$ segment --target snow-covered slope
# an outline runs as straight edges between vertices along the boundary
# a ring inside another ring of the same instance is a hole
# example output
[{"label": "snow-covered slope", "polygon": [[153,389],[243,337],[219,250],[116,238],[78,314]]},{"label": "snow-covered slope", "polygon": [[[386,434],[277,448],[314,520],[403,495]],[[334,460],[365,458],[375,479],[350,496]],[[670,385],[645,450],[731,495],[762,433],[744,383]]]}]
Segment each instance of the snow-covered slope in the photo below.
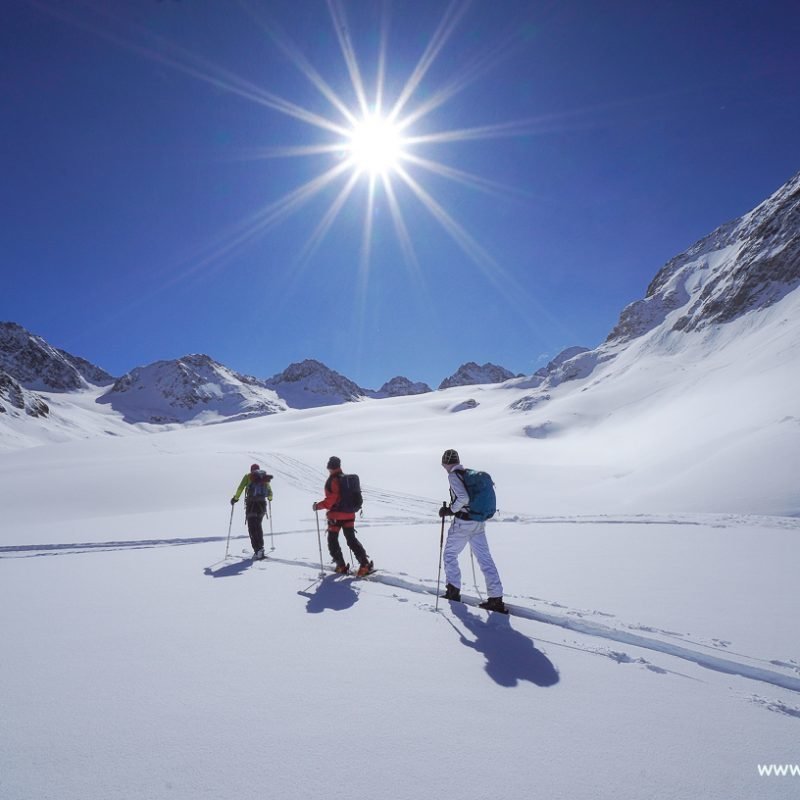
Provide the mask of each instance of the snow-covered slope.
[{"label": "snow-covered slope", "polygon": [[255,378],[238,374],[203,354],[194,354],[176,360],[162,361],[135,369],[118,380],[98,401],[121,413],[127,422],[145,422],[159,424],[229,420],[284,411],[286,406],[273,391]]},{"label": "snow-covered slope", "polygon": [[[510,389],[474,387],[412,397],[337,406],[126,438],[107,437],[6,454],[0,461],[0,628],[3,632],[2,794],[7,797],[100,800],[115,798],[343,800],[359,793],[394,800],[428,797],[568,798],[572,800],[785,799],[794,778],[760,778],[757,765],[796,762],[800,701],[800,636],[794,575],[800,548],[798,520],[698,514],[543,514],[547,494],[578,497],[596,453],[587,454],[583,468],[528,439],[501,435]],[[513,615],[489,615],[474,606],[485,587],[462,555],[464,605],[436,601],[440,527],[436,510],[448,488],[439,460],[443,446],[458,445],[466,464],[492,471],[503,510],[487,531]],[[357,532],[380,571],[365,581],[319,574],[320,545],[311,502],[320,498],[331,452],[362,477],[366,507]],[[253,459],[274,474],[273,533],[267,562],[251,564],[241,504],[232,513],[227,499]],[[481,406],[454,416],[445,408],[469,392],[479,393]],[[618,505],[626,487],[611,480],[605,491]],[[336,744],[346,743],[347,767],[330,758]]]},{"label": "snow-covered slope", "polygon": [[537,376],[544,378],[552,374],[566,362],[577,356],[589,351],[589,348],[581,346],[572,346],[563,350],[545,366],[533,373]]},{"label": "snow-covered slope", "polygon": [[[574,355],[549,372],[540,385],[509,404],[524,424],[522,432],[559,461],[579,462],[582,452],[589,463],[613,465],[613,483],[626,487],[630,502],[665,508],[669,498],[679,498],[683,508],[768,510],[772,513],[800,513],[800,494],[794,476],[800,473],[800,281],[798,198],[800,176],[795,177],[758,208],[702,240],[660,270],[645,299],[625,308],[618,324],[601,347]],[[585,486],[586,496],[595,492],[594,486]]]},{"label": "snow-covered slope", "polygon": [[[2,794],[14,799],[103,800],[110,798],[349,798],[366,790],[381,800],[417,800],[421,797],[567,798],[571,800],[788,799],[800,776],[762,777],[763,768],[796,764],[800,713],[800,619],[796,612],[796,567],[800,554],[800,293],[796,279],[795,191],[792,184],[762,207],[669,263],[644,301],[626,310],[616,331],[596,350],[563,355],[545,374],[492,386],[488,381],[376,402],[349,403],[363,394],[314,366],[280,383],[302,397],[331,398],[331,406],[244,419],[230,425],[184,426],[140,436],[108,436],[4,453],[0,461],[0,628],[3,632]],[[485,586],[461,556],[463,605],[435,600],[441,532],[437,509],[448,490],[439,455],[456,446],[466,466],[488,470],[496,483],[500,512],[486,527],[512,616],[489,615],[475,608]],[[335,452],[361,479],[366,503],[357,532],[380,571],[364,582],[320,572],[323,546],[311,503],[321,497],[327,458]],[[187,372],[155,369],[130,384],[163,409],[179,397],[178,417],[225,400],[206,387],[236,382],[203,358]],[[268,561],[252,565],[241,510],[227,501],[252,460],[274,474]],[[135,431],[93,390],[40,393],[51,414],[35,421],[55,437],[65,429]],[[335,743],[346,743],[347,766],[330,758]],[[5,421],[15,436],[29,417],[23,413]],[[8,398],[21,393],[19,382],[6,385]]]},{"label": "snow-covered slope", "polygon": [[467,362],[459,367],[457,371],[440,383],[438,389],[446,389],[458,386],[500,383],[515,377],[513,373],[503,367],[490,363],[486,363],[481,366],[474,362]]},{"label": "snow-covered slope", "polygon": [[101,386],[112,383],[114,378],[106,372],[87,361],[52,346],[41,337],[31,333],[21,326],[12,322],[0,322],[0,368],[26,388],[35,390],[64,391],[85,389],[92,385]]},{"label": "snow-covered slope", "polygon": [[301,362],[293,363],[282,372],[275,375],[265,381],[265,385],[274,391],[289,407],[299,409],[331,405],[355,401],[367,395],[367,391],[345,377],[316,360],[308,359]]}]

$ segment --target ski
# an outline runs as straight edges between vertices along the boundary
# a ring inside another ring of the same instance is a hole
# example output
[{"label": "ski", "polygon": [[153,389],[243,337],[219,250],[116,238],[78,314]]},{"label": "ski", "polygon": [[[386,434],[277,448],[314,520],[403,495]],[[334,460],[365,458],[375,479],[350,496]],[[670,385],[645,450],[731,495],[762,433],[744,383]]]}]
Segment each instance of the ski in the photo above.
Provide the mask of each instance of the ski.
[{"label": "ski", "polygon": [[509,615],[510,612],[508,606],[504,605],[502,610],[498,609],[492,609],[486,608],[483,604],[474,602],[475,601],[469,602],[465,599],[455,600],[451,598],[447,598],[440,594],[439,599],[448,602],[456,602],[472,607],[487,611],[490,613],[499,613]]},{"label": "ski", "polygon": [[253,558],[253,552],[248,549],[242,549],[242,556],[248,558],[255,563],[257,561],[263,561],[269,558],[265,553],[263,557],[264,558],[256,559]]},{"label": "ski", "polygon": [[354,579],[366,578],[372,575],[378,571],[377,568],[373,567],[366,573],[362,575],[358,575],[357,573],[351,573],[351,577]]},{"label": "ski", "polygon": [[505,605],[502,610],[496,609],[490,609],[486,608],[479,603],[478,607],[491,613],[499,613],[507,615],[509,614],[509,610]]}]

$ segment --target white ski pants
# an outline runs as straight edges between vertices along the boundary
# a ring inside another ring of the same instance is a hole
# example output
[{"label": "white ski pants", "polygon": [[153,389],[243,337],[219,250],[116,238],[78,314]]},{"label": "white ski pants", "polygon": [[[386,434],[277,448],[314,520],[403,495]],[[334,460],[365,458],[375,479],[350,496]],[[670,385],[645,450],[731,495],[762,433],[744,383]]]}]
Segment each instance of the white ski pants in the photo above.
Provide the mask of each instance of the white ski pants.
[{"label": "white ski pants", "polygon": [[446,578],[447,582],[460,589],[461,585],[461,573],[458,561],[458,556],[468,544],[477,561],[485,579],[488,597],[502,597],[503,589],[498,572],[490,552],[485,533],[485,522],[468,520],[462,520],[454,518],[449,529],[447,538],[444,548],[443,558]]}]

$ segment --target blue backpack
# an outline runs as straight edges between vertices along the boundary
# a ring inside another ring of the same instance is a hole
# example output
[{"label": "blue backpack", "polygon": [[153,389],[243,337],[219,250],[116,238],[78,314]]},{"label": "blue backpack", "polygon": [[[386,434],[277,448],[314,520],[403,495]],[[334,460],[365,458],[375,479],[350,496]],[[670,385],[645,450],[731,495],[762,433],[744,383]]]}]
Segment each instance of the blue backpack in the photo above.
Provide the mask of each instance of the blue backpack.
[{"label": "blue backpack", "polygon": [[246,488],[246,492],[245,496],[247,500],[263,500],[267,499],[269,492],[269,483],[273,476],[268,474],[263,470],[258,470],[250,474],[250,480]]},{"label": "blue backpack", "polygon": [[488,473],[476,469],[456,470],[465,485],[469,498],[469,503],[466,511],[470,520],[483,521],[490,519],[497,512],[496,497],[493,480]]}]

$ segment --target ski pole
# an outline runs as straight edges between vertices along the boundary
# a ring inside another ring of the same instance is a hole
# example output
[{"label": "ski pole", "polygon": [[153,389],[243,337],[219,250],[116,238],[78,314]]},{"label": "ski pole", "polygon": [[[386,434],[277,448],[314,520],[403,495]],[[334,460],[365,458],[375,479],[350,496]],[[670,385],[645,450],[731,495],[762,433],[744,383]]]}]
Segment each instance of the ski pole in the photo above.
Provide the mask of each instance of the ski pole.
[{"label": "ski pole", "polygon": [[318,541],[320,560],[320,577],[324,576],[324,569],[322,556],[321,541],[318,510],[315,507],[316,522]]},{"label": "ski pole", "polygon": [[231,532],[233,516],[234,512],[234,506],[232,503],[231,508],[231,512],[228,531],[227,535],[226,550],[225,558],[227,558],[229,554],[229,548]]},{"label": "ski pole", "polygon": [[[438,611],[438,606],[441,572],[442,561],[443,543],[444,533],[445,517],[442,515],[441,520],[440,547],[438,568],[437,583],[436,596],[435,611]],[[447,509],[447,502],[443,500],[442,508]]]},{"label": "ski pole", "polygon": [[476,575],[474,554],[472,550],[472,547],[470,543],[470,555],[471,559],[472,569],[473,582],[476,593],[481,601],[483,600],[482,594],[479,588],[478,588]]},{"label": "ski pole", "polygon": [[271,505],[271,499],[268,499],[269,513],[270,534],[271,542],[271,551],[274,551],[275,547],[274,546],[274,540],[273,525]]}]

